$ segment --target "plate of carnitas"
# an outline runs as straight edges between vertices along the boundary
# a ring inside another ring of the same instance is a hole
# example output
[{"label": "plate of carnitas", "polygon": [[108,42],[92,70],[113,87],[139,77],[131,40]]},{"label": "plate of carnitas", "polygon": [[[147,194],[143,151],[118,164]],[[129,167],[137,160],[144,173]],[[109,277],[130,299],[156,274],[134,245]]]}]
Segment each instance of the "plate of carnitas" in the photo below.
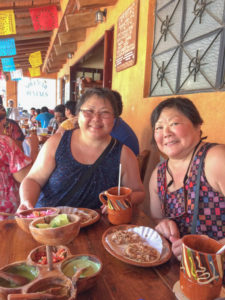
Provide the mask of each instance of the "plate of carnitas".
[{"label": "plate of carnitas", "polygon": [[126,263],[137,266],[145,267],[156,266],[164,263],[169,260],[172,254],[171,248],[169,242],[163,237],[158,233],[150,227],[131,225],[121,225],[117,226],[113,226],[107,229],[104,233],[102,237],[102,242],[106,250],[112,255],[118,259]]},{"label": "plate of carnitas", "polygon": [[96,211],[91,209],[85,208],[77,208],[65,206],[59,206],[58,209],[60,209],[60,213],[73,214],[74,214],[80,217],[80,223],[81,223],[80,227],[82,228],[93,224],[99,220],[100,218],[100,214]]}]

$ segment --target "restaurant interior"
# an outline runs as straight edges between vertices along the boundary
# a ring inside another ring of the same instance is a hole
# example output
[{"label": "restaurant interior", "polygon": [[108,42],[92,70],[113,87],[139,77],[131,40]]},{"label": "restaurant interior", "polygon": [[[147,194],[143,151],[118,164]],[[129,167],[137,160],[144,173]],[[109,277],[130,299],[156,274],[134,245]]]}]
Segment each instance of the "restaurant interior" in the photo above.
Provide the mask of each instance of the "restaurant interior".
[{"label": "restaurant interior", "polygon": [[[64,0],[0,0],[0,25],[1,39],[14,39],[16,53],[5,54],[3,44],[0,43],[0,59],[14,57],[14,67],[11,72],[2,64],[0,68],[0,80],[5,81],[5,89],[2,93],[3,103],[7,106],[8,100],[13,98],[15,107],[20,103],[18,92],[19,81],[24,78],[35,79],[53,79],[55,83],[55,96],[53,101],[55,105],[64,104],[69,100],[77,101],[88,87],[104,87],[118,91],[122,95],[123,107],[122,118],[129,124],[137,136],[140,147],[139,165],[145,189],[148,190],[149,180],[153,170],[163,157],[151,142],[152,136],[150,117],[153,110],[163,99],[179,96],[189,98],[199,110],[204,121],[202,127],[203,135],[207,137],[207,141],[215,143],[225,143],[225,129],[223,125],[225,114],[225,0]],[[146,269],[135,271],[140,286],[129,291],[129,285],[135,284],[132,280],[132,272],[136,267],[132,266],[128,269],[116,263],[116,271],[121,273],[115,278],[109,257],[105,257],[104,263],[109,265],[109,273],[100,283],[96,295],[101,296],[101,291],[106,298],[97,298],[101,300],[110,299],[144,300],[151,299],[177,299],[172,292],[179,266],[173,261],[165,267],[157,267],[151,272]],[[92,239],[89,246],[83,246],[77,242],[71,247],[72,251],[87,251],[91,249],[96,254],[99,242],[94,243],[94,233],[87,232]],[[148,225],[150,213],[150,201],[148,193],[141,208],[146,215],[137,217],[137,223]],[[36,242],[29,241],[29,246],[21,246],[17,259],[24,259],[23,250],[28,255],[31,249],[37,246]],[[150,277],[153,295],[146,298],[148,293],[145,287],[148,283],[146,276]],[[12,262],[3,251],[9,246],[8,242],[0,253],[7,263]],[[46,14],[49,9],[49,20],[42,23],[40,15]],[[41,53],[41,63],[35,64],[40,57],[35,56],[33,66],[31,60],[32,55]],[[20,78],[13,79],[12,72],[20,69]],[[87,294],[77,299],[98,299]],[[119,286],[118,290],[109,284],[110,275],[114,285]],[[83,230],[82,239],[88,243],[88,238]],[[2,239],[11,232],[9,226]],[[106,229],[105,221],[101,219],[101,225]],[[20,241],[11,233],[17,245]],[[14,26],[16,30],[11,33],[7,32]],[[32,10],[37,13],[35,22],[35,14],[32,18]],[[96,232],[104,233],[98,226]],[[26,238],[25,233],[21,234],[20,238]],[[32,107],[32,97],[30,97],[30,107]],[[171,253],[166,253],[166,260]],[[156,293],[160,288],[162,293]],[[127,279],[127,284],[122,282]],[[160,278],[161,282],[156,281]]]}]

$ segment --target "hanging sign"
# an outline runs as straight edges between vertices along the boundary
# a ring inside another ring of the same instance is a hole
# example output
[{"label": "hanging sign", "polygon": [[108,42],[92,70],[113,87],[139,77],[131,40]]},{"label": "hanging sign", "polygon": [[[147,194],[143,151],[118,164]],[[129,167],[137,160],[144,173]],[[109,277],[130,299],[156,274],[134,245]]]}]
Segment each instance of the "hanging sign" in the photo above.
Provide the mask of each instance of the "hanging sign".
[{"label": "hanging sign", "polygon": [[116,62],[115,60],[116,67],[116,71],[118,72],[132,66],[136,64],[137,50],[137,38],[138,22],[138,18],[139,0],[135,0],[120,16],[117,22],[117,26],[116,49]]},{"label": "hanging sign", "polygon": [[6,39],[0,39],[0,56],[9,56],[16,55],[16,51],[15,42],[14,38],[10,38]]},{"label": "hanging sign", "polygon": [[54,28],[58,28],[58,16],[57,7],[53,5],[53,6],[40,7],[36,8],[30,8],[29,10],[33,25],[35,31],[40,30],[53,30]]},{"label": "hanging sign", "polygon": [[4,72],[14,71],[15,70],[15,66],[13,57],[9,57],[11,58],[1,58],[2,66]]},{"label": "hanging sign", "polygon": [[41,51],[36,51],[38,52],[34,52],[29,55],[29,61],[32,67],[37,67],[41,65],[42,65],[42,60]]},{"label": "hanging sign", "polygon": [[33,68],[29,68],[29,72],[31,77],[37,77],[41,75],[40,67],[35,67]]},{"label": "hanging sign", "polygon": [[5,35],[16,34],[16,30],[15,19],[14,11],[12,10],[2,10],[4,11],[0,11],[0,35]]},{"label": "hanging sign", "polygon": [[13,81],[17,81],[22,79],[23,75],[22,69],[18,69],[14,71],[12,71],[10,72],[11,80]]}]

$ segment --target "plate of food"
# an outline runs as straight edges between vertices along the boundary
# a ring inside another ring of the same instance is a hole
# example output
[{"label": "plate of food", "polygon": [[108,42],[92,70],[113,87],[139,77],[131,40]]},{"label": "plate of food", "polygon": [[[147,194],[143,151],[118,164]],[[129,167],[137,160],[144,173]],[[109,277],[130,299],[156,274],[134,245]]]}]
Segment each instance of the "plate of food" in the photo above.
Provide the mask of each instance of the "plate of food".
[{"label": "plate of food", "polygon": [[150,227],[131,225],[121,225],[108,228],[104,233],[102,237],[102,241],[103,245],[108,252],[115,257],[124,262],[132,265],[144,267],[156,266],[164,263],[169,260],[172,254],[171,248],[169,242],[163,237],[158,233]]},{"label": "plate of food", "polygon": [[73,214],[77,215],[80,217],[81,221],[81,228],[91,225],[98,221],[100,218],[100,214],[96,211],[91,209],[85,208],[77,208],[65,206],[60,206],[56,208],[58,208],[60,209],[60,213]]}]

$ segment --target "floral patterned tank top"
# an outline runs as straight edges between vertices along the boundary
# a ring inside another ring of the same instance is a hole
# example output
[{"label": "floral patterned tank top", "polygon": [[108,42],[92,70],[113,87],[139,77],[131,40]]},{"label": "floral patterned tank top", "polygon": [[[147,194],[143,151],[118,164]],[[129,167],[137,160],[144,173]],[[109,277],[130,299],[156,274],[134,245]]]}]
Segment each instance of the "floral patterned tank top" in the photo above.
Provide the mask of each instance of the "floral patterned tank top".
[{"label": "floral patterned tank top", "polygon": [[[195,194],[196,189],[195,185],[200,159],[205,150],[207,152],[209,148],[216,144],[204,143],[195,155],[190,169],[189,176],[184,187],[177,190],[172,192],[167,191],[166,170],[167,162],[165,161],[159,164],[157,176],[158,194],[161,201],[163,211],[165,217],[170,218],[175,221],[180,231],[181,236],[191,233],[191,228],[194,210]],[[221,194],[213,189],[209,184],[205,175],[204,168],[204,160],[201,172],[199,203],[199,208],[196,232],[198,234],[206,234],[210,237],[218,240],[225,237],[225,197]],[[184,188],[186,189],[187,198],[186,209],[185,208]]]}]

